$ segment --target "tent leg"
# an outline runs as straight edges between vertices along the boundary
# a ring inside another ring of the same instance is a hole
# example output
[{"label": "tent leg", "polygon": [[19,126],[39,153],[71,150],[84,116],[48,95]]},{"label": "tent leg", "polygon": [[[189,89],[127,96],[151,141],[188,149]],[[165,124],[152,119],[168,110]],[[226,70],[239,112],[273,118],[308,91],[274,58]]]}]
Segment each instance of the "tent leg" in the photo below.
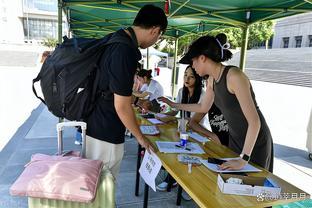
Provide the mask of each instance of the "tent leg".
[{"label": "tent leg", "polygon": [[149,48],[147,48],[146,58],[147,64],[147,68],[145,69],[149,70]]},{"label": "tent leg", "polygon": [[58,0],[58,43],[61,44],[62,42],[62,0]]},{"label": "tent leg", "polygon": [[176,38],[175,41],[175,46],[174,61],[172,72],[172,98],[175,98],[176,94],[177,82],[177,75],[176,64],[177,60],[178,44],[178,38]]},{"label": "tent leg", "polygon": [[242,41],[241,49],[240,60],[240,69],[243,71],[245,71],[246,59],[246,54],[248,42],[249,33],[249,29],[248,25],[243,28],[242,27],[243,32]]}]

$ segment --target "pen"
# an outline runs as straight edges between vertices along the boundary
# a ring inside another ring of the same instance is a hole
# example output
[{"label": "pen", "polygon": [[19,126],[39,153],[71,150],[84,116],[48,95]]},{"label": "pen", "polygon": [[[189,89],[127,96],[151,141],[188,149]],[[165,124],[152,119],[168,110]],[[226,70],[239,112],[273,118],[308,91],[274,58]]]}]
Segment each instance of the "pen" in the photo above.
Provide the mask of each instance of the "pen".
[{"label": "pen", "polygon": [[[186,147],[183,149],[189,150],[187,151],[191,151],[191,149]],[[179,145],[174,145],[179,148],[184,148]]]}]

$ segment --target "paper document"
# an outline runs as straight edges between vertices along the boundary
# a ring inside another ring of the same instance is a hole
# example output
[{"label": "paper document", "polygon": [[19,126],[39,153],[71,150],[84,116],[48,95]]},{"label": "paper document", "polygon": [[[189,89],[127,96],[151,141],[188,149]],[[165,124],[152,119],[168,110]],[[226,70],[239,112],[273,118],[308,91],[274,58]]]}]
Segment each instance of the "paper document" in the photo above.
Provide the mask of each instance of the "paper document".
[{"label": "paper document", "polygon": [[151,154],[147,153],[149,152],[147,150],[144,155],[144,157],[139,170],[140,175],[144,180],[146,184],[148,184],[156,193],[156,187],[155,180],[159,172],[162,165],[161,161],[155,153],[151,152]]},{"label": "paper document", "polygon": [[163,118],[168,117],[168,115],[160,113],[157,113],[155,116],[159,118]]},{"label": "paper document", "polygon": [[153,124],[163,124],[165,123],[157,119],[152,118],[148,118],[150,119],[146,119]]},{"label": "paper document", "polygon": [[202,136],[199,134],[195,132],[189,132],[189,134],[188,132],[189,136],[199,142],[204,143],[209,141],[211,140],[207,138],[203,136]]},{"label": "paper document", "polygon": [[[203,159],[202,161],[201,159],[202,164],[206,166],[209,169],[215,172],[222,173],[240,172],[261,172],[261,170],[249,164],[247,164],[240,170],[223,170],[219,169],[218,165],[213,163],[209,163],[207,160]],[[229,161],[228,160],[238,159],[236,158],[218,158],[220,159]]]},{"label": "paper document", "polygon": [[178,142],[172,142],[156,141],[156,144],[160,152],[167,153],[177,153],[196,154],[203,154],[205,153],[203,149],[196,143],[192,142],[188,142],[186,148],[180,147],[179,145],[181,144]]},{"label": "paper document", "polygon": [[160,133],[157,127],[153,125],[141,125],[140,128],[141,132],[145,135],[156,135]]}]

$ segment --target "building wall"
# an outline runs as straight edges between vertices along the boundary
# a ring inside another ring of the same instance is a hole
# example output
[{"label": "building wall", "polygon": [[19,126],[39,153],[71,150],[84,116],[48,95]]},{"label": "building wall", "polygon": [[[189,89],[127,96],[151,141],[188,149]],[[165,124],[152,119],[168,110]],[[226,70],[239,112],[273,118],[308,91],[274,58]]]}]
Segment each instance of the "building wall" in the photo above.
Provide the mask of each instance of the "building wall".
[{"label": "building wall", "polygon": [[276,21],[276,23],[274,31],[273,44],[272,48],[282,48],[284,47],[284,43],[283,38],[289,38],[288,48],[292,48],[296,47],[296,36],[302,36],[301,48],[302,47],[309,47],[310,41],[311,38],[312,40],[312,11],[311,13],[303,14],[285,18]]},{"label": "building wall", "polygon": [[22,8],[21,0],[0,0],[0,32],[0,42],[22,42],[24,38],[23,29],[23,25],[20,17],[23,15]]},{"label": "building wall", "polygon": [[[35,42],[39,42],[48,37],[57,38],[57,0],[0,0],[0,43],[16,43]],[[63,13],[63,35],[67,33],[67,25],[65,22],[66,19]],[[29,25],[29,31],[27,28]]]}]

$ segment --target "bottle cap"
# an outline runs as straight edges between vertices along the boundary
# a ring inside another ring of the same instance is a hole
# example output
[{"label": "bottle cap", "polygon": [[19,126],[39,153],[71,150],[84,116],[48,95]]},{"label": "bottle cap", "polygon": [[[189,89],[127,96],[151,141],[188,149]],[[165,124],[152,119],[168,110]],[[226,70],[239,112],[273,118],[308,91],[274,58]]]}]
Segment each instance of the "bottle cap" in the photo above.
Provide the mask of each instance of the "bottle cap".
[{"label": "bottle cap", "polygon": [[188,135],[189,137],[188,133],[184,132],[181,132],[180,135],[180,139],[188,140]]}]

